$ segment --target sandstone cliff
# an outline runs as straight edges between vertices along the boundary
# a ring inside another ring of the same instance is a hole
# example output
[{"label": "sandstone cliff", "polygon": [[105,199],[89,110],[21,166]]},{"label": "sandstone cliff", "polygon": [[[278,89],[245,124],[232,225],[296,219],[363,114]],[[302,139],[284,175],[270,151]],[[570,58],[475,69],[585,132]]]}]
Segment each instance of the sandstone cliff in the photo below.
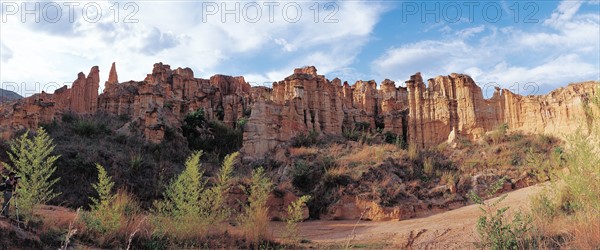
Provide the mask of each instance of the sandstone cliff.
[{"label": "sandstone cliff", "polygon": [[336,78],[330,81],[318,73],[314,66],[296,69],[293,74],[274,84],[272,89],[263,87],[252,87],[241,77],[215,75],[207,79],[195,78],[192,70],[188,68],[171,69],[169,65],[157,63],[143,81],[132,81],[119,83],[116,66],[113,62],[102,94],[98,95],[100,78],[98,67],[93,67],[88,76],[80,72],[70,88],[64,86],[51,94],[43,93],[0,105],[0,137],[8,140],[17,130],[37,128],[39,124],[59,120],[61,114],[70,113],[85,115],[101,112],[128,118],[129,122],[119,131],[127,134],[136,133],[153,142],[160,142],[164,137],[166,128],[179,128],[185,115],[201,108],[205,110],[206,118],[221,121],[228,126],[235,127],[239,119],[247,117],[248,121],[244,129],[244,142],[242,150],[248,159],[259,159],[299,134],[314,131],[324,134],[339,135],[345,131],[360,130],[376,130],[389,131],[399,135],[409,143],[424,147],[438,144],[453,138],[476,139],[505,123],[513,130],[561,136],[588,122],[588,111],[584,108],[589,98],[598,91],[596,82],[572,84],[542,96],[522,96],[505,89],[497,89],[490,99],[484,99],[481,88],[468,75],[456,74],[436,77],[428,80],[426,85],[420,73],[411,76],[404,87],[397,87],[395,82],[386,79],[378,85],[375,81],[358,81],[352,86]]},{"label": "sandstone cliff", "polygon": [[99,81],[99,68],[96,66],[91,68],[90,72],[87,77],[84,73],[80,72],[77,78],[73,83],[71,88],[64,86],[56,90],[54,94],[49,94],[45,92],[0,105],[0,138],[4,139],[8,139],[17,131],[25,129],[34,129],[38,127],[40,123],[47,123],[57,119],[57,115],[62,113],[71,112],[79,114],[92,114],[96,112],[98,95]]},{"label": "sandstone cliff", "polygon": [[401,136],[410,144],[415,144],[421,147],[432,146],[457,137],[473,140],[479,138],[503,124],[507,124],[510,129],[526,132],[548,134],[562,137],[588,122],[588,114],[584,107],[589,100],[598,90],[598,82],[574,83],[545,95],[535,96],[522,96],[505,89],[497,89],[490,99],[485,99],[480,88],[471,77],[461,74],[453,74],[429,79],[427,86],[418,72],[406,82],[406,87],[396,87],[395,82],[385,79],[378,90],[375,81],[358,81],[352,87],[345,83],[341,86],[339,78],[330,81],[319,75],[313,66],[295,70],[293,75],[273,85],[271,100],[260,100],[255,103],[244,136],[244,152],[248,158],[260,157],[268,153],[278,145],[285,143],[298,134],[313,131],[328,134],[340,134],[344,131],[367,127],[372,130],[379,129],[392,132]]}]

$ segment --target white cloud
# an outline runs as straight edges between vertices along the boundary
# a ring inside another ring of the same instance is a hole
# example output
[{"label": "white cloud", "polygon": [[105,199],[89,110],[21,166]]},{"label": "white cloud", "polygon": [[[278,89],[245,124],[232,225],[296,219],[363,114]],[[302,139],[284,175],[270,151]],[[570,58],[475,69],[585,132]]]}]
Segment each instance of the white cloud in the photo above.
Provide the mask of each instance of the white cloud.
[{"label": "white cloud", "polygon": [[570,1],[566,0],[561,2],[557,8],[553,13],[550,18],[546,19],[543,23],[555,27],[559,27],[566,22],[571,20],[576,13],[579,9],[582,3],[581,1]]},{"label": "white cloud", "polygon": [[[540,24],[527,30],[514,27],[505,27],[501,28],[477,26],[455,32],[456,36],[440,40],[428,40],[388,49],[384,54],[372,62],[372,70],[379,75],[402,79],[406,79],[417,71],[421,71],[425,77],[433,77],[438,74],[449,74],[453,72],[470,74],[480,84],[497,83],[502,87],[509,88],[518,83],[527,83],[534,82],[538,85],[537,93],[542,93],[567,83],[588,80],[600,80],[600,45],[599,14],[588,14],[580,15],[576,13],[581,5],[579,2],[563,1],[549,18]],[[479,33],[477,40],[471,35]]]},{"label": "white cloud", "polygon": [[480,25],[472,28],[467,28],[456,32],[456,34],[458,37],[463,39],[472,37],[473,36],[484,31],[485,30],[485,26],[484,25]]},{"label": "white cloud", "polygon": [[2,43],[0,45],[0,61],[4,63],[8,62],[12,57],[13,55],[12,50],[11,50]]},{"label": "white cloud", "polygon": [[[325,3],[319,2],[321,10],[316,24],[314,13],[310,8],[315,2],[301,2],[302,16],[297,23],[288,22],[283,18],[282,7],[289,2],[283,1],[275,8],[274,23],[270,22],[264,2],[256,2],[263,7],[262,17],[257,23],[249,22],[240,15],[240,23],[235,23],[233,15],[227,16],[228,22],[222,22],[220,13],[208,16],[205,23],[202,19],[202,4],[198,2],[137,2],[138,10],[131,18],[140,21],[134,24],[122,22],[132,9],[124,9],[124,3],[120,2],[118,14],[110,8],[113,2],[99,2],[103,15],[99,22],[91,23],[78,16],[73,22],[63,21],[69,16],[64,14],[59,25],[45,23],[41,25],[20,22],[20,17],[16,16],[2,24],[2,82],[26,82],[30,89],[35,82],[45,83],[49,82],[70,83],[76,78],[77,72],[82,71],[87,74],[91,66],[98,65],[101,71],[101,83],[105,80],[111,63],[116,60],[120,81],[142,80],[156,62],[168,63],[173,67],[191,67],[197,77],[208,77],[214,73],[237,74],[228,70],[242,58],[259,62],[267,55],[283,63],[266,66],[268,73],[246,75],[248,81],[259,82],[266,79],[280,80],[291,73],[292,68],[308,64],[322,65],[318,72],[323,73],[346,68],[355,58],[368,39],[384,8],[377,4],[362,2],[334,2],[339,8],[333,19],[337,19],[337,23],[324,23],[325,17],[333,9],[323,10]],[[12,58],[8,60],[4,52],[5,47],[12,51]],[[81,2],[75,13],[81,13],[81,8],[87,2]],[[44,32],[44,30],[58,29],[63,32]],[[234,2],[226,2],[230,8]],[[278,46],[283,50],[273,51]],[[216,2],[221,9],[222,3]],[[240,2],[242,7],[246,2]]]}]

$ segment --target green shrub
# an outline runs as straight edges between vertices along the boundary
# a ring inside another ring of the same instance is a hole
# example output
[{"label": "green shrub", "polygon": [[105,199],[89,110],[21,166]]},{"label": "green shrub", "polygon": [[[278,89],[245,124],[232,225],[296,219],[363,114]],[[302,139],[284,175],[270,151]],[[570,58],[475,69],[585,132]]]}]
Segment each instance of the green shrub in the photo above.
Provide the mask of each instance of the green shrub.
[{"label": "green shrub", "polygon": [[248,122],[248,119],[244,117],[243,117],[239,119],[238,119],[236,123],[238,129],[243,129]]},{"label": "green shrub", "polygon": [[84,213],[83,219],[88,229],[99,234],[105,235],[110,233],[114,233],[120,226],[120,214],[116,211],[111,209],[113,202],[116,196],[112,193],[112,188],[114,187],[114,183],[103,167],[98,164],[96,165],[98,172],[98,182],[92,185],[98,196],[98,198],[90,197],[92,201],[91,212],[89,213]]},{"label": "green shrub", "polygon": [[131,237],[125,230],[134,222],[136,216],[140,211],[139,205],[130,195],[123,191],[119,191],[115,195],[112,190],[115,184],[112,179],[101,165],[97,164],[96,166],[98,173],[97,183],[92,185],[96,193],[97,197],[89,197],[92,201],[91,210],[82,214],[82,220],[85,226],[83,234],[89,239],[99,246],[104,247],[117,247],[126,244],[126,238]]},{"label": "green shrub", "polygon": [[298,135],[293,138],[292,139],[291,145],[294,147],[308,147],[319,144],[320,143],[319,138],[319,133],[313,130],[306,134],[304,132],[300,132]]},{"label": "green shrub", "polygon": [[370,128],[371,124],[368,122],[355,122],[354,127],[357,131],[367,132]]},{"label": "green shrub", "polygon": [[79,120],[74,124],[73,128],[74,132],[79,135],[85,137],[91,137],[102,134],[107,134],[111,131],[107,129],[106,125],[102,124],[98,124],[93,121],[89,120]]},{"label": "green shrub", "polygon": [[[525,215],[518,211],[510,222],[506,217],[506,213],[509,207],[498,208],[499,203],[505,199],[507,195],[502,196],[493,202],[486,202],[472,190],[468,196],[471,200],[480,205],[483,215],[478,218],[476,228],[480,236],[481,240],[477,245],[483,248],[503,250],[506,249],[523,249],[525,242],[529,241],[528,233],[531,229],[531,225],[532,219],[530,215]],[[499,191],[502,187],[506,179],[502,177],[487,190],[487,197],[491,196]]]},{"label": "green shrub", "polygon": [[301,190],[305,190],[309,189],[312,185],[313,181],[312,176],[312,172],[310,167],[305,160],[298,160],[296,161],[295,161],[293,170],[291,171],[292,177],[292,183],[293,185]]},{"label": "green shrub", "polygon": [[187,139],[189,148],[192,150],[201,150],[207,153],[216,152],[220,158],[226,155],[237,151],[241,148],[242,144],[243,135],[241,130],[232,128],[219,121],[213,120],[208,121],[205,117],[203,108],[189,114],[184,118],[184,122],[182,126],[182,130],[183,136]]},{"label": "green shrub", "polygon": [[413,144],[409,144],[407,152],[408,152],[408,157],[412,162],[416,161],[420,159],[420,152],[418,147],[416,144],[412,143]]},{"label": "green shrub", "polygon": [[65,123],[72,123],[77,120],[77,116],[75,114],[71,113],[64,113],[61,117],[61,121]]},{"label": "green shrub", "polygon": [[436,163],[434,158],[432,157],[426,157],[424,161],[423,162],[423,173],[432,178],[436,170]]},{"label": "green shrub", "polygon": [[383,136],[384,136],[384,141],[387,143],[391,144],[395,144],[397,139],[399,136],[395,134],[390,131],[386,131]]},{"label": "green shrub", "polygon": [[500,125],[490,134],[490,137],[493,143],[496,144],[497,144],[503,141],[506,136],[507,132],[509,127],[507,123],[504,123]]},{"label": "green shrub", "polygon": [[347,140],[354,141],[358,141],[361,136],[362,133],[353,128],[354,129],[343,129],[343,137]]},{"label": "green shrub", "polygon": [[231,187],[231,180],[235,163],[239,154],[240,153],[236,152],[225,157],[220,170],[217,176],[217,181],[214,186],[202,192],[200,199],[200,204],[202,205],[201,212],[201,217],[206,219],[207,223],[214,226],[218,226],[227,219],[228,219],[232,212],[231,208],[227,207],[226,200],[226,196]]}]

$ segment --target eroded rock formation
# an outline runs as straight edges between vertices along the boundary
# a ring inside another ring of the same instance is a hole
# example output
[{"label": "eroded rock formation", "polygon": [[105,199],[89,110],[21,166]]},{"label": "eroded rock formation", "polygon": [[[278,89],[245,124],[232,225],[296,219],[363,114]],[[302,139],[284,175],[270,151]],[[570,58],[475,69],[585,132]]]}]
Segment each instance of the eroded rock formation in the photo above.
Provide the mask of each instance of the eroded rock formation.
[{"label": "eroded rock formation", "polygon": [[129,122],[119,131],[123,133],[139,133],[152,142],[163,141],[167,127],[178,128],[186,114],[199,109],[204,109],[206,118],[221,121],[228,126],[235,127],[241,118],[249,118],[244,130],[243,152],[248,160],[261,158],[299,134],[313,131],[324,134],[339,135],[346,131],[379,129],[392,132],[399,135],[410,144],[426,147],[457,138],[477,139],[505,122],[510,129],[561,136],[588,122],[589,111],[584,108],[589,98],[598,91],[596,82],[572,84],[542,96],[522,96],[505,89],[497,89],[490,99],[484,99],[481,88],[467,75],[457,74],[436,77],[428,80],[426,85],[420,73],[411,76],[404,87],[397,87],[395,82],[386,79],[377,87],[376,81],[358,81],[352,86],[336,78],[330,81],[322,75],[318,75],[315,66],[295,69],[293,74],[274,84],[272,89],[263,87],[252,87],[241,77],[218,75],[205,79],[195,78],[191,68],[179,68],[172,70],[169,65],[157,63],[143,81],[132,81],[119,83],[116,66],[113,62],[102,94],[98,95],[100,78],[98,67],[93,67],[88,75],[80,73],[70,88],[63,87],[50,94],[44,93],[2,104],[0,108],[0,135],[7,140],[18,130],[36,128],[41,123],[54,121],[61,114],[69,112],[82,115],[102,112],[128,118]]},{"label": "eroded rock formation", "polygon": [[241,77],[235,77],[220,75],[216,75],[208,79],[194,78],[194,72],[189,68],[178,68],[172,71],[169,65],[158,63],[153,66],[152,73],[147,75],[144,81],[138,82],[132,81],[119,84],[107,89],[98,99],[99,111],[121,116],[128,117],[132,120],[120,130],[125,133],[140,132],[149,140],[156,143],[160,142],[164,138],[165,128],[170,127],[175,128],[180,126],[184,115],[199,109],[203,109],[207,119],[219,120],[227,125],[232,126],[250,110],[250,85]]},{"label": "eroded rock formation", "polygon": [[432,146],[458,137],[472,140],[480,138],[487,132],[494,130],[503,124],[507,124],[510,129],[533,133],[543,133],[561,137],[574,131],[579,126],[585,126],[589,116],[584,107],[597,90],[598,82],[574,83],[545,95],[533,96],[522,96],[505,89],[497,88],[491,99],[485,99],[481,89],[470,76],[454,73],[447,76],[439,76],[428,80],[427,87],[420,73],[413,75],[406,83],[406,87],[396,87],[395,82],[385,79],[378,90],[375,81],[358,81],[352,87],[345,83],[341,86],[339,78],[329,81],[318,74],[314,66],[295,70],[294,74],[279,82],[274,84],[271,100],[257,101],[253,108],[244,137],[244,148],[247,158],[260,157],[268,153],[278,145],[285,143],[298,134],[313,131],[328,134],[341,134],[344,130],[363,129],[380,129],[398,134],[409,143],[423,147]]},{"label": "eroded rock formation", "polygon": [[79,73],[77,78],[73,83],[71,88],[64,86],[56,90],[54,94],[49,94],[45,92],[0,105],[0,138],[4,139],[8,139],[17,131],[25,129],[34,129],[38,127],[40,123],[49,123],[56,119],[59,114],[70,112],[81,114],[92,114],[96,112],[97,108],[99,81],[99,68],[96,66],[91,68],[90,72],[87,77],[83,72]]}]

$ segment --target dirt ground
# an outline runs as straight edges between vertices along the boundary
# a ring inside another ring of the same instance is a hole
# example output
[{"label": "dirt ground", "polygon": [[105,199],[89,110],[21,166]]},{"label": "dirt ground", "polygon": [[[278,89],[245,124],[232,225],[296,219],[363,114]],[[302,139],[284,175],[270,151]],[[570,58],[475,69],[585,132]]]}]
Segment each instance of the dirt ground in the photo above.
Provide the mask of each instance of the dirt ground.
[{"label": "dirt ground", "polygon": [[[323,249],[337,249],[346,247],[384,249],[473,249],[478,237],[475,227],[476,220],[482,213],[478,205],[470,205],[453,210],[425,217],[400,221],[375,222],[367,221],[348,221],[310,221],[299,224],[300,238],[309,243],[304,243],[304,247],[313,247]],[[543,189],[544,183],[508,193],[507,198],[501,202],[499,206],[510,206],[509,212],[525,209],[529,202],[529,197]],[[277,238],[286,226],[284,222],[272,222],[272,228],[273,236]]]}]

